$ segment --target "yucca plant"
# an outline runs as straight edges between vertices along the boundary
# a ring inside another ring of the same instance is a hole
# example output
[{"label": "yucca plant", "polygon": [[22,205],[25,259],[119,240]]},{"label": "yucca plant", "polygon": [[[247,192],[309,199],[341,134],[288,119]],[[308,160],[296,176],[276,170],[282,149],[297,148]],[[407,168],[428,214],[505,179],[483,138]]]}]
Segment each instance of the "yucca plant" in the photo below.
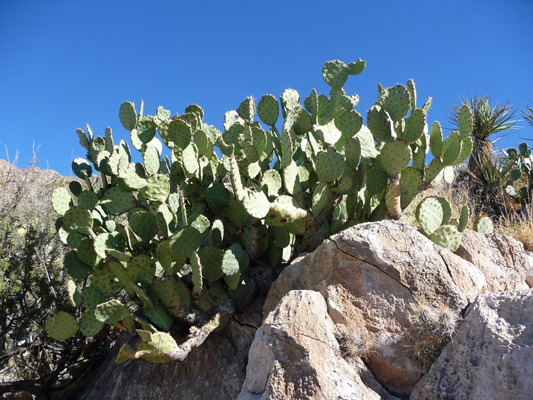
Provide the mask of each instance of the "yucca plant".
[{"label": "yucca plant", "polygon": [[466,104],[470,106],[473,114],[474,122],[471,136],[473,140],[473,149],[469,161],[469,171],[481,180],[483,176],[479,167],[485,164],[487,159],[495,156],[495,144],[497,140],[511,133],[510,131],[517,129],[516,124],[518,121],[513,119],[517,112],[507,103],[501,107],[498,103],[491,105],[490,97],[486,95],[479,96],[473,95],[470,99],[463,97],[458,105],[452,103],[451,115],[448,117],[454,127],[458,126],[459,118],[459,112],[462,106]]},{"label": "yucca plant", "polygon": [[508,135],[513,130],[517,129],[516,125],[518,121],[514,119],[516,112],[508,103],[501,106],[497,101],[493,106],[489,96],[485,95],[479,96],[473,95],[469,98],[463,96],[459,105],[452,103],[449,120],[454,126],[458,126],[459,120],[459,111],[463,105],[467,104],[472,111],[474,121],[471,136],[473,143],[473,148],[468,163],[470,195],[475,205],[475,213],[486,212],[495,215],[509,209],[505,190],[508,172],[498,156],[496,142],[503,137]]}]

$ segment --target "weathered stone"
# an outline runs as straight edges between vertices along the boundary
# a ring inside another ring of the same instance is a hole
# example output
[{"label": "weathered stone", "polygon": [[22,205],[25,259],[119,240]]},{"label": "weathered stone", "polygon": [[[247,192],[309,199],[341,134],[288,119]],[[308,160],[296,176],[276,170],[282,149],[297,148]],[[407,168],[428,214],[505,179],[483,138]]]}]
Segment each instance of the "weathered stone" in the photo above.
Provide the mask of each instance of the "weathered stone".
[{"label": "weathered stone", "polygon": [[533,287],[533,252],[527,251],[525,256],[527,263],[528,267],[528,271],[526,275],[526,282],[529,287]]},{"label": "weathered stone", "polygon": [[378,381],[390,392],[408,395],[415,384],[428,369],[416,357],[412,341],[414,329],[408,319],[412,305],[424,303],[437,306],[447,303],[452,309],[460,310],[466,307],[486,286],[485,278],[476,267],[447,250],[436,245],[413,228],[395,221],[384,221],[377,223],[361,224],[333,236],[312,253],[296,259],[282,273],[269,292],[263,314],[265,318],[287,292],[291,290],[318,290],[327,301],[329,315],[335,323],[347,324],[351,322],[361,327],[374,342],[374,351],[368,360],[368,366]]},{"label": "weathered stone", "polygon": [[446,346],[441,355],[426,374],[415,387],[411,396],[411,400],[433,399],[476,400],[503,399],[524,400],[531,399],[533,395],[533,314],[533,289],[517,290],[496,294],[481,295],[469,308],[452,342]]},{"label": "weathered stone", "polygon": [[523,244],[509,236],[500,235],[496,233],[488,234],[484,234],[469,230],[465,230],[461,246],[455,253],[477,267],[484,275],[487,281],[487,288],[489,292],[499,292],[514,289],[527,289],[526,276],[528,272],[529,266],[524,249]]},{"label": "weathered stone", "polygon": [[328,314],[325,299],[316,291],[291,291],[283,298],[274,311],[270,313],[257,333],[250,349],[246,379],[238,400],[272,400],[341,399],[345,400],[354,399],[395,399],[375,382],[370,389],[361,378],[361,370],[366,369],[359,359],[359,364],[351,363],[343,358],[337,341],[334,334],[335,326]]}]

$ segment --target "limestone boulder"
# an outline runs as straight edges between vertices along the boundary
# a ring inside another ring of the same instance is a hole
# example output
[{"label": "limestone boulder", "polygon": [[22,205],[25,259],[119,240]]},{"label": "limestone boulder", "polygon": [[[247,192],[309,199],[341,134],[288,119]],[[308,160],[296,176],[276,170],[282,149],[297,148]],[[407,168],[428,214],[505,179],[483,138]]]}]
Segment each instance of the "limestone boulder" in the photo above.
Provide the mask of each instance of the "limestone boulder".
[{"label": "limestone boulder", "polygon": [[494,294],[481,295],[468,309],[459,329],[452,342],[448,344],[430,370],[415,387],[410,400],[434,399],[475,400],[500,400],[504,399],[523,400],[533,399],[533,289],[527,290],[515,290]]},{"label": "limestone boulder", "polygon": [[456,252],[456,254],[473,264],[483,273],[487,281],[487,290],[492,293],[515,289],[526,289],[529,287],[526,280],[530,266],[530,262],[524,249],[523,244],[511,237],[500,235],[496,233],[488,234],[484,234],[469,230],[465,230],[463,234],[462,244]]},{"label": "limestone boulder", "polygon": [[[397,398],[389,395],[373,378],[360,359],[351,362],[344,359],[335,335],[335,324],[328,315],[326,302],[321,294],[315,291],[297,290],[288,293],[267,317],[263,324],[257,331],[249,353],[249,359],[245,381],[238,400],[300,400],[315,399],[342,400],[361,399],[370,400],[375,399],[392,400]],[[368,385],[363,381],[362,376],[366,377]]]}]

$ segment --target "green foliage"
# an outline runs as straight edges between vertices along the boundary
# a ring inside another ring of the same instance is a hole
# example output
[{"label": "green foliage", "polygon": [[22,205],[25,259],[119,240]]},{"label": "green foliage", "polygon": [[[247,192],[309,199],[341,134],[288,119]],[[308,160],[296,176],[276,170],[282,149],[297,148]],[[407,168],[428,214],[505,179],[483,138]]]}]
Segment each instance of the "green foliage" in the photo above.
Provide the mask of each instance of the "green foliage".
[{"label": "green foliage", "polygon": [[[203,122],[204,112],[198,105],[189,105],[181,116],[159,107],[155,116],[139,114],[131,102],[124,102],[118,111],[122,126],[130,132],[133,147],[142,153],[143,164],[132,162],[130,148],[126,143],[114,144],[110,128],[103,139],[78,129],[79,141],[88,151],[87,160],[77,158],[72,166],[76,175],[87,181],[93,170],[100,172],[101,187],[88,186],[92,194],[71,190],[71,195],[61,188],[52,193],[53,204],[60,217],[56,224],[63,242],[73,250],[66,266],[73,279],[87,276],[87,287],[82,289],[83,306],[95,312],[76,324],[62,314],[60,329],[48,329],[51,336],[61,339],[91,321],[109,324],[138,336],[143,340],[137,349],[123,347],[118,362],[141,357],[156,362],[184,359],[192,348],[200,345],[213,330],[222,327],[230,316],[254,297],[254,285],[247,273],[251,260],[265,258],[274,266],[289,261],[300,252],[312,250],[331,234],[358,223],[388,217],[398,219],[417,193],[453,175],[452,167],[469,156],[468,127],[472,117],[468,105],[461,108],[461,130],[444,140],[436,133],[430,140],[426,119],[431,99],[421,108],[417,108],[415,82],[381,89],[377,100],[368,113],[365,127],[362,116],[354,109],[360,98],[356,95],[347,95],[343,88],[349,76],[363,73],[365,61],[348,64],[335,59],[324,66],[322,76],[331,89],[328,97],[313,90],[301,106],[299,93],[293,89],[285,90],[278,101],[273,95],[264,95],[257,105],[252,97],[245,99],[236,110],[226,112],[223,132]],[[163,332],[174,329],[172,323],[188,327],[188,337],[179,346]],[[429,146],[442,149],[430,166],[424,165]],[[100,325],[94,322],[81,331],[94,333]],[[276,127],[280,107],[283,120],[281,134]],[[161,160],[164,145],[170,152],[170,159]],[[255,120],[256,112],[267,129]],[[140,264],[131,261],[140,258],[144,261]]]},{"label": "green foliage", "polygon": [[[55,230],[54,222],[55,214],[48,200],[49,193],[56,187],[59,195],[54,197],[57,207],[66,213],[65,202],[57,199],[68,193],[54,171],[40,171],[36,168],[18,169],[12,164],[0,160],[0,364],[3,371],[13,377],[14,381],[0,384],[0,394],[15,391],[25,391],[37,396],[45,395],[59,386],[67,385],[81,374],[91,358],[97,356],[109,343],[104,335],[95,340],[73,339],[60,343],[49,337],[45,330],[49,315],[58,310],[57,328],[61,326],[61,318],[68,313],[79,315],[75,301],[79,301],[75,285],[68,281],[62,267],[64,251]],[[65,338],[71,334],[60,331],[59,336]]]}]

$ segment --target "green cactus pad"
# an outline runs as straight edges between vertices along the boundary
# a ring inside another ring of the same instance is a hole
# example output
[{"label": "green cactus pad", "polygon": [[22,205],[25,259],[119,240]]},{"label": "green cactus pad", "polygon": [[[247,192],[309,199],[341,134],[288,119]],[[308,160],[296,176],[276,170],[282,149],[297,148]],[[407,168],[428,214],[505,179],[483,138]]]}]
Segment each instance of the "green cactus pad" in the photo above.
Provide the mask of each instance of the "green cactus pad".
[{"label": "green cactus pad", "polygon": [[99,200],[96,194],[91,190],[86,190],[81,193],[78,198],[78,204],[79,206],[88,210],[92,210],[99,204]]},{"label": "green cactus pad", "polygon": [[300,182],[299,168],[294,161],[283,169],[283,183],[286,190],[288,194],[295,195],[303,191]]},{"label": "green cactus pad", "polygon": [[318,115],[318,96],[316,90],[317,89],[312,89],[312,90],[311,94],[307,97],[306,98],[304,102],[304,105],[307,111],[311,114],[313,122],[316,122],[316,119]]},{"label": "green cactus pad", "polygon": [[319,182],[315,189],[313,193],[312,200],[312,212],[313,216],[317,217],[319,213],[323,210],[327,203],[329,199],[330,191],[329,185],[325,182]]},{"label": "green cactus pad", "polygon": [[127,274],[131,281],[146,284],[151,283],[154,277],[156,270],[156,266],[154,261],[149,257],[140,255],[129,259],[127,266]]},{"label": "green cactus pad", "polygon": [[291,139],[289,131],[284,129],[280,139],[281,147],[281,154],[280,161],[281,159],[281,164],[285,167],[290,164],[293,160],[294,150]]},{"label": "green cactus pad", "polygon": [[184,265],[186,261],[186,258],[177,256],[171,249],[170,241],[166,240],[159,243],[156,251],[157,259],[167,274],[172,275],[176,274]]},{"label": "green cactus pad", "polygon": [[421,172],[414,168],[408,167],[402,171],[401,180],[401,206],[404,210],[412,201],[416,196],[419,190],[423,183],[423,177]]},{"label": "green cactus pad", "polygon": [[257,151],[251,142],[245,141],[242,144],[242,148],[246,157],[246,161],[249,163],[254,163],[259,160],[259,155]]},{"label": "green cactus pad", "polygon": [[58,187],[53,191],[52,196],[51,202],[54,209],[59,215],[63,216],[73,205],[71,196],[67,189],[63,187]]},{"label": "green cactus pad", "polygon": [[176,228],[176,222],[174,214],[170,210],[167,204],[159,204],[157,211],[157,221],[160,232],[167,238],[171,236],[174,232]]},{"label": "green cactus pad", "polygon": [[163,278],[155,281],[150,287],[154,294],[165,306],[171,315],[178,318],[184,318],[188,312],[192,301],[190,292],[185,283],[179,279],[173,277],[171,278]]},{"label": "green cactus pad", "polygon": [[154,120],[153,116],[146,115],[139,119],[136,127],[137,131],[137,135],[140,141],[145,144],[150,142],[155,136],[157,126]]},{"label": "green cactus pad", "polygon": [[77,197],[80,195],[83,190],[82,186],[81,185],[78,181],[73,181],[69,183],[69,189],[72,194]]},{"label": "green cactus pad", "polygon": [[[210,240],[212,245],[216,247],[221,247],[224,239],[224,223],[219,219],[217,219],[213,221],[209,237]],[[247,214],[245,218],[248,218]]]},{"label": "green cactus pad", "polygon": [[437,244],[454,252],[458,249],[461,243],[462,239],[462,233],[458,231],[456,227],[451,225],[447,225],[439,228],[439,229],[429,236],[430,240]]},{"label": "green cactus pad", "polygon": [[119,186],[123,189],[128,191],[132,191],[139,190],[145,187],[147,183],[145,177],[146,179],[144,168],[142,164],[136,163],[130,163],[127,168],[122,171],[117,180]]},{"label": "green cactus pad", "polygon": [[79,307],[82,303],[82,298],[78,290],[74,281],[70,279],[68,279],[66,283],[67,292],[69,300],[72,306],[77,307]]},{"label": "green cactus pad", "polygon": [[206,198],[209,206],[213,212],[217,212],[223,210],[229,206],[229,192],[226,190],[224,185],[219,183],[215,183],[210,186],[207,191]]},{"label": "green cactus pad", "polygon": [[77,135],[78,133],[79,141],[81,146],[88,150],[89,148],[89,142],[85,133],[81,128],[77,128],[76,131]]},{"label": "green cactus pad", "polygon": [[402,140],[393,140],[385,144],[381,151],[381,161],[383,166],[388,173],[392,175],[397,175],[411,163],[412,157],[412,150],[408,143]]},{"label": "green cactus pad", "polygon": [[344,111],[339,113],[335,115],[335,125],[342,133],[345,137],[350,138],[354,136],[361,129],[363,121],[361,116],[355,109],[350,111]]},{"label": "green cactus pad", "polygon": [[267,215],[266,220],[269,225],[276,226],[284,226],[299,219],[307,217],[307,212],[304,210],[298,207],[298,204],[294,198],[289,196],[282,195],[272,204],[269,212]]},{"label": "green cactus pad", "polygon": [[187,106],[185,110],[185,113],[195,113],[199,117],[200,121],[203,121],[204,117],[204,112],[202,108],[199,105],[195,104],[191,104]]},{"label": "green cactus pad", "polygon": [[355,95],[349,96],[343,95],[340,101],[342,106],[346,111],[350,111],[354,108],[356,107],[359,102],[359,97],[357,94],[353,94]]},{"label": "green cactus pad", "polygon": [[230,173],[231,181],[236,200],[242,201],[245,198],[246,194],[243,187],[241,178],[238,165],[236,160],[233,154],[230,158]]},{"label": "green cactus pad", "polygon": [[387,111],[394,122],[402,120],[407,114],[410,108],[410,98],[408,90],[405,86],[399,84],[391,88],[387,88],[382,91],[379,97],[377,104]]},{"label": "green cactus pad", "polygon": [[208,234],[208,230],[210,227],[210,222],[208,218],[203,215],[195,215],[197,216],[192,216],[189,220],[189,225],[199,231],[204,237]]},{"label": "green cactus pad", "polygon": [[246,121],[252,121],[255,114],[256,109],[255,104],[253,97],[252,98],[251,96],[246,99],[242,101],[237,110],[236,110],[239,117]]},{"label": "green cactus pad", "polygon": [[97,255],[103,259],[105,259],[107,256],[106,250],[110,249],[114,249],[118,250],[118,245],[116,240],[113,234],[108,233],[98,234],[94,241],[93,246],[95,251]]},{"label": "green cactus pad", "polygon": [[96,287],[106,296],[110,296],[114,295],[118,293],[123,289],[123,285],[115,278],[115,274],[111,270],[107,264],[103,264],[102,267],[95,269],[93,273],[91,285]]},{"label": "green cactus pad", "polygon": [[358,167],[361,160],[361,148],[359,140],[353,138],[349,138],[346,143],[345,154],[346,160],[352,169],[356,170]]},{"label": "green cactus pad", "polygon": [[126,101],[121,104],[119,111],[119,118],[122,125],[126,130],[131,131],[135,128],[137,121],[137,112],[136,114],[134,103]]},{"label": "green cactus pad", "polygon": [[405,131],[402,136],[403,139],[410,143],[417,141],[423,134],[426,126],[426,114],[420,109],[416,109],[411,112],[411,114],[406,120],[406,126]]},{"label": "green cactus pad", "polygon": [[77,177],[83,179],[90,177],[92,174],[92,168],[88,161],[82,158],[77,158],[72,161],[72,162],[71,166],[72,170]]},{"label": "green cactus pad", "polygon": [[102,329],[105,324],[97,320],[95,314],[94,310],[86,311],[79,321],[79,326],[82,332],[85,336],[90,337],[94,336],[99,333]]},{"label": "green cactus pad", "polygon": [[109,214],[121,214],[125,212],[134,207],[135,203],[135,199],[131,192],[126,191],[118,187],[114,186],[107,190],[102,197],[101,204],[105,211]]},{"label": "green cactus pad", "polygon": [[157,202],[165,202],[168,197],[170,193],[170,184],[169,179],[165,176],[161,174],[157,174],[152,176],[147,180],[147,184],[145,188],[143,193],[148,201]]},{"label": "green cactus pad", "polygon": [[443,143],[443,135],[440,123],[436,121],[432,125],[430,133],[430,150],[434,157],[440,157],[442,153]]},{"label": "green cactus pad", "polygon": [[366,66],[366,60],[362,60],[359,58],[357,62],[350,62],[348,65],[348,75],[358,75],[362,73]]},{"label": "green cactus pad", "polygon": [[367,189],[369,196],[380,195],[386,190],[388,181],[388,177],[387,172],[380,168],[375,167],[371,168],[367,168]]},{"label": "green cactus pad", "polygon": [[130,312],[126,306],[125,306],[116,299],[113,299],[98,305],[95,310],[95,316],[97,320],[103,323],[115,323],[121,321],[125,318],[130,315]]},{"label": "green cactus pad", "polygon": [[285,90],[280,98],[281,103],[282,107],[282,116],[285,118],[287,114],[295,105],[299,103],[300,96],[296,90],[289,88]]},{"label": "green cactus pad", "polygon": [[480,233],[489,234],[493,233],[493,225],[491,219],[488,217],[481,217],[477,222],[476,227],[476,231]]},{"label": "green cactus pad", "polygon": [[140,209],[135,212],[129,214],[128,220],[131,228],[136,235],[140,237],[142,241],[148,243],[157,233],[159,229],[157,221],[157,217],[150,213],[146,211]]},{"label": "green cactus pad", "polygon": [[338,233],[342,229],[343,225],[347,222],[348,216],[346,204],[340,202],[335,208],[333,214],[332,223],[330,228],[331,234]]},{"label": "green cactus pad", "polygon": [[93,220],[91,212],[81,207],[73,207],[67,211],[63,217],[63,221],[66,227],[84,234],[88,234],[88,232],[92,229],[93,225]]},{"label": "green cactus pad", "polygon": [[377,105],[373,105],[369,110],[367,114],[367,125],[370,130],[376,141],[381,142],[388,141],[395,138],[394,127],[393,121],[391,117],[387,111]]},{"label": "green cactus pad", "polygon": [[170,245],[172,250],[177,256],[185,258],[189,258],[192,252],[193,251],[197,250],[203,240],[202,235],[198,230],[190,226],[186,226],[174,235],[170,240]]},{"label": "green cactus pad", "polygon": [[472,112],[468,104],[464,104],[459,111],[458,118],[459,137],[462,139],[469,137],[473,129],[473,119]]},{"label": "green cactus pad", "polygon": [[77,279],[85,279],[93,272],[93,268],[89,265],[83,262],[78,256],[75,250],[70,250],[65,256],[64,261],[64,265],[67,269],[67,271],[72,278]]},{"label": "green cactus pad", "polygon": [[416,210],[416,218],[425,234],[430,235],[436,231],[441,225],[443,218],[444,212],[441,204],[438,199],[431,197],[426,198],[420,202]]},{"label": "green cactus pad", "polygon": [[470,212],[468,206],[467,207],[466,205],[462,207],[458,225],[458,230],[459,232],[463,232],[466,228],[468,224],[469,216]]},{"label": "green cactus pad", "polygon": [[336,180],[340,178],[343,174],[345,161],[343,156],[341,154],[334,152],[321,152],[317,154],[315,161],[316,171],[318,175],[320,181],[325,182],[331,182]]},{"label": "green cactus pad", "polygon": [[143,152],[143,161],[146,172],[149,176],[153,175],[158,173],[160,168],[160,155],[158,151],[155,147],[148,146],[145,152]]},{"label": "green cactus pad", "polygon": [[168,135],[169,139],[174,145],[181,149],[183,149],[187,147],[191,141],[192,134],[192,130],[190,125],[186,122],[180,119],[175,119],[170,122],[168,129]]},{"label": "green cactus pad", "polygon": [[451,132],[444,142],[443,145],[441,157],[442,163],[445,166],[449,166],[456,165],[458,160],[461,155],[462,149],[462,142],[457,132]]},{"label": "green cactus pad", "polygon": [[76,320],[73,316],[66,312],[60,311],[54,315],[47,318],[45,323],[45,327],[47,332],[49,336],[57,340],[66,340],[70,338],[76,334],[79,328],[79,326]]},{"label": "green cactus pad", "polygon": [[440,160],[439,158],[434,158],[430,163],[427,168],[426,173],[426,182],[431,183],[429,182],[434,182],[441,172],[443,170],[444,166]]},{"label": "green cactus pad", "polygon": [[346,82],[348,77],[348,68],[345,63],[339,60],[333,60],[327,62],[324,66],[322,70],[322,75],[324,80],[327,84],[333,88],[342,88]]},{"label": "green cactus pad", "polygon": [[279,116],[279,105],[277,100],[273,95],[267,94],[262,97],[258,104],[257,109],[257,113],[262,122],[267,125],[271,126],[275,125]]},{"label": "green cactus pad", "polygon": [[172,325],[175,319],[168,313],[166,309],[162,304],[158,304],[158,305],[150,309],[145,311],[145,313],[148,319],[159,328],[165,330],[169,330]]},{"label": "green cactus pad", "polygon": [[240,270],[240,266],[239,261],[243,256],[243,250],[241,246],[237,244],[234,244],[224,252],[224,255],[222,260],[222,264],[221,268],[225,275],[233,275],[237,274]]},{"label": "green cactus pad", "polygon": [[471,137],[465,137],[467,138],[461,140],[462,145],[461,152],[458,159],[455,161],[455,165],[457,165],[465,161],[470,156],[473,149],[473,141]]},{"label": "green cactus pad", "polygon": [[270,208],[270,203],[266,195],[262,192],[249,192],[248,196],[246,196],[243,202],[244,207],[246,210],[252,217],[262,219],[267,215]]},{"label": "green cactus pad", "polygon": [[412,111],[416,110],[416,99],[417,101],[416,89],[415,84],[413,79],[409,79],[407,83],[407,86],[409,94],[411,106]]},{"label": "green cactus pad", "polygon": [[199,252],[200,261],[203,267],[203,274],[207,282],[211,283],[223,277],[225,273],[222,269],[222,264],[224,256],[224,252],[222,249],[215,247],[208,247]]},{"label": "green cactus pad", "polygon": [[441,225],[445,225],[449,223],[452,217],[452,209],[450,204],[445,198],[438,196],[432,196],[435,198],[439,201],[442,207],[443,211],[443,217],[441,223]]},{"label": "green cactus pad", "polygon": [[99,288],[95,286],[90,286],[84,289],[82,296],[84,303],[86,307],[92,310],[96,309],[97,305],[104,303],[107,299],[103,292]]}]

